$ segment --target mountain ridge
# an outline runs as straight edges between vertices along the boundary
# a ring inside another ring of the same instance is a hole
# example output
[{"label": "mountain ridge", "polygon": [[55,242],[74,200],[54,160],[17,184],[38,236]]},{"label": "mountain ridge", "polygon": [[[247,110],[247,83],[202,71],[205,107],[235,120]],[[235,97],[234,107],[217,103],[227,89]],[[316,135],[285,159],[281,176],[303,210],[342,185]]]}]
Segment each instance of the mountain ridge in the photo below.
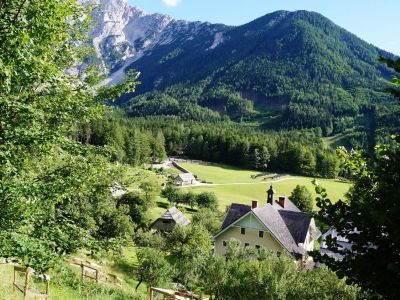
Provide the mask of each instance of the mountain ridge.
[{"label": "mountain ridge", "polygon": [[81,3],[85,5],[91,4],[96,6],[92,14],[94,20],[97,24],[90,33],[96,54],[92,59],[109,77],[104,83],[116,83],[120,81],[124,74],[124,68],[150,51],[154,48],[160,45],[168,44],[179,36],[185,35],[188,39],[199,30],[209,26],[212,32],[213,24],[206,22],[191,22],[183,20],[177,20],[170,16],[156,13],[154,14],[148,14],[136,6],[130,6],[126,0],[81,0]]},{"label": "mountain ridge", "polygon": [[[281,10],[266,14],[248,23],[238,26],[230,26],[222,24],[212,24],[208,22],[177,20],[170,16],[156,13],[148,14],[136,6],[130,6],[126,0],[80,0],[85,4],[95,4],[100,6],[94,11],[93,16],[98,25],[91,33],[92,39],[99,62],[105,72],[109,74],[110,78],[106,83],[115,83],[121,80],[124,73],[124,69],[144,56],[149,54],[154,48],[172,43],[177,39],[184,40],[192,40],[201,31],[210,33],[207,50],[213,50],[228,40],[224,35],[227,31],[234,31],[239,28],[245,29],[250,26],[258,26],[264,30],[266,26],[274,27],[275,23],[280,21],[286,17],[301,14],[313,14],[323,18],[335,26],[333,22],[319,13],[302,10],[291,12],[292,11]],[[387,55],[393,56],[385,51],[369,44]],[[257,34],[250,31],[246,34]]]},{"label": "mountain ridge", "polygon": [[[158,31],[156,26],[144,26],[144,35],[130,42],[136,51],[134,56],[111,68],[111,83],[119,80],[125,72],[131,69],[139,70],[141,84],[134,95],[126,95],[117,102],[132,116],[161,115],[177,115],[190,119],[202,121],[228,117],[235,121],[249,123],[264,129],[291,129],[320,128],[325,136],[350,132],[357,141],[354,145],[362,147],[372,146],[374,140],[375,124],[380,124],[378,118],[396,111],[392,106],[392,98],[382,90],[393,73],[377,61],[379,56],[394,57],[394,55],[370,44],[318,13],[301,10],[292,12],[284,11],[270,13],[241,26],[230,26],[200,22],[170,21]],[[114,51],[116,44],[111,43],[102,54],[103,58]],[[100,0],[106,2],[124,3],[124,0]],[[386,131],[392,130],[387,126]],[[141,19],[134,18],[135,22]]]}]

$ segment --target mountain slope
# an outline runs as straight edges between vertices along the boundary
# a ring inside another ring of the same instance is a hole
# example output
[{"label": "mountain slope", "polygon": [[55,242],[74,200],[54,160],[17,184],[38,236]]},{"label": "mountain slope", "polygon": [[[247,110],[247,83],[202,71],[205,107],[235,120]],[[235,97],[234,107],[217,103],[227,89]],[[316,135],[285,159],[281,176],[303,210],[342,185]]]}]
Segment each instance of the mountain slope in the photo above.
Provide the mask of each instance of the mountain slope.
[{"label": "mountain slope", "polygon": [[[378,56],[393,56],[363,41],[319,14],[305,11],[288,12],[278,11],[239,27],[223,27],[212,37],[206,32],[201,31],[190,40],[178,38],[170,43],[156,47],[128,67],[142,71],[140,94],[157,90],[182,102],[188,102],[200,105],[241,120],[257,121],[267,128],[305,128],[320,127],[325,135],[329,135],[350,130],[361,130],[363,143],[374,143],[368,135],[374,125],[375,103],[390,103],[391,98],[382,91],[386,81],[392,73],[377,61]],[[124,106],[135,115],[135,98]],[[139,98],[143,105],[143,95]]]},{"label": "mountain slope", "polygon": [[278,11],[264,16],[242,26],[233,27],[217,24],[181,21],[159,14],[148,15],[136,8],[128,6],[124,0],[90,0],[100,2],[102,6],[94,16],[100,25],[93,32],[93,41],[102,65],[109,73],[111,82],[117,82],[128,69],[138,69],[141,73],[141,82],[135,98],[128,94],[119,101],[131,116],[162,115],[179,115],[186,119],[192,119],[201,121],[218,119],[227,116],[234,120],[269,129],[290,128],[320,128],[325,136],[340,133],[344,133],[355,141],[352,145],[365,147],[374,144],[376,131],[387,132],[391,125],[386,120],[399,120],[392,112],[397,111],[390,96],[382,92],[388,78],[393,74],[376,60],[380,56],[394,56],[365,42],[319,14],[306,11]]},{"label": "mountain slope", "polygon": [[[260,68],[274,67],[278,73],[290,78],[291,72],[285,72],[280,65],[287,69],[289,64],[296,64],[297,69],[294,74],[301,72],[308,76],[302,80],[324,81],[337,84],[346,87],[362,80],[360,84],[364,84],[366,80],[376,80],[383,76],[388,77],[388,71],[377,62],[376,58],[380,55],[391,55],[364,42],[331,22],[319,14],[303,11],[291,12],[279,11],[265,16],[243,26],[230,29],[225,27],[220,31],[221,43],[213,48],[214,41],[209,35],[201,32],[190,40],[178,39],[165,45],[161,45],[131,65],[143,71],[143,90],[149,91],[155,88],[154,82],[158,82],[157,78],[164,77],[157,87],[163,88],[175,83],[184,81],[188,79],[192,82],[203,79],[214,71],[223,68],[218,74],[230,83],[234,80],[231,73],[246,70],[245,64],[255,60]],[[265,93],[271,93],[271,87],[264,82],[275,84],[275,79],[268,76],[255,82],[249,79],[246,85]],[[254,69],[255,73],[261,73],[258,69]]]},{"label": "mountain slope", "polygon": [[93,13],[93,17],[96,27],[91,31],[92,40],[97,56],[93,58],[103,69],[110,76],[106,83],[114,83],[120,81],[124,74],[124,70],[128,65],[157,48],[177,41],[188,40],[199,34],[203,34],[206,32],[211,36],[217,32],[220,26],[208,23],[196,22],[189,22],[181,20],[175,20],[170,16],[159,14],[148,14],[136,7],[129,6],[126,0],[80,0],[84,4],[91,4],[96,6]]}]

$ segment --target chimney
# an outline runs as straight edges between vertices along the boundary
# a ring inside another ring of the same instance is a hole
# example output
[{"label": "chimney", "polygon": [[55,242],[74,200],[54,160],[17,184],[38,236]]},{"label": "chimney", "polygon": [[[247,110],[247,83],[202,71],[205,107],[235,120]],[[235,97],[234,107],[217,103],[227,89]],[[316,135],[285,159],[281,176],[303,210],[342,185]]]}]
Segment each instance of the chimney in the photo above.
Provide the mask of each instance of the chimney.
[{"label": "chimney", "polygon": [[271,185],[269,190],[267,192],[267,203],[271,204],[272,206],[274,201],[274,197],[275,191],[273,189],[272,185]]},{"label": "chimney", "polygon": [[278,201],[280,206],[283,208],[285,207],[285,203],[286,197],[279,197],[279,200]]},{"label": "chimney", "polygon": [[252,209],[258,208],[258,201],[254,200],[252,202]]}]

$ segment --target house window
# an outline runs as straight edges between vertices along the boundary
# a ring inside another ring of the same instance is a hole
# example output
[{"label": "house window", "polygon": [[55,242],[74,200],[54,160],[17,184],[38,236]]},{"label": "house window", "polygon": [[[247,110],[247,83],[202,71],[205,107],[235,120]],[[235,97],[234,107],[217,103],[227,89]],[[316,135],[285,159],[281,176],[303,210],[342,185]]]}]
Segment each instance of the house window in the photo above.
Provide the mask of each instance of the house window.
[{"label": "house window", "polygon": [[259,237],[262,238],[264,237],[264,231],[259,231]]},{"label": "house window", "polygon": [[245,248],[249,247],[249,243],[245,243]]},{"label": "house window", "polygon": [[222,243],[225,248],[227,246],[227,242],[224,240]]},{"label": "house window", "polygon": [[245,235],[246,231],[245,228],[241,228],[241,234],[244,235]]},{"label": "house window", "polygon": [[163,220],[163,223],[165,224],[169,224],[172,222],[169,220]]},{"label": "house window", "polygon": [[260,245],[256,245],[255,248],[259,250],[260,248],[261,250],[261,246]]}]

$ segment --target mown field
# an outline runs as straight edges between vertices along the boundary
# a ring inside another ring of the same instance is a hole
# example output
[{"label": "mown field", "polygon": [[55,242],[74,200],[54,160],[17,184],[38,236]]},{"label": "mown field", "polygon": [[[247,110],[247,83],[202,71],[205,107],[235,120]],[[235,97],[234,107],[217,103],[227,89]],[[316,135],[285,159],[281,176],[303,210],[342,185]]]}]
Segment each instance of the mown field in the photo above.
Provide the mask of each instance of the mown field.
[{"label": "mown field", "polygon": [[184,162],[179,164],[197,176],[199,181],[205,181],[213,183],[246,183],[263,182],[263,178],[252,179],[251,177],[261,173],[258,171],[242,169],[237,167],[227,165],[219,164],[211,164],[207,165],[195,163]]},{"label": "mown field", "polygon": [[[223,210],[232,203],[238,203],[249,204],[251,200],[266,201],[266,192],[272,183],[277,195],[284,195],[289,196],[296,185],[303,185],[307,187],[314,196],[316,196],[314,187],[312,183],[313,178],[297,176],[286,175],[275,180],[270,178],[276,174],[271,174],[254,180],[250,176],[260,174],[258,171],[244,170],[224,165],[201,165],[194,163],[182,163],[183,166],[194,174],[198,176],[199,180],[204,181],[211,182],[216,185],[192,187],[187,188],[196,193],[207,191],[213,192],[217,195],[219,202],[219,209]],[[350,186],[349,183],[340,181],[333,179],[317,179],[318,183],[326,188],[329,196],[332,201],[336,201],[344,197]]]}]

